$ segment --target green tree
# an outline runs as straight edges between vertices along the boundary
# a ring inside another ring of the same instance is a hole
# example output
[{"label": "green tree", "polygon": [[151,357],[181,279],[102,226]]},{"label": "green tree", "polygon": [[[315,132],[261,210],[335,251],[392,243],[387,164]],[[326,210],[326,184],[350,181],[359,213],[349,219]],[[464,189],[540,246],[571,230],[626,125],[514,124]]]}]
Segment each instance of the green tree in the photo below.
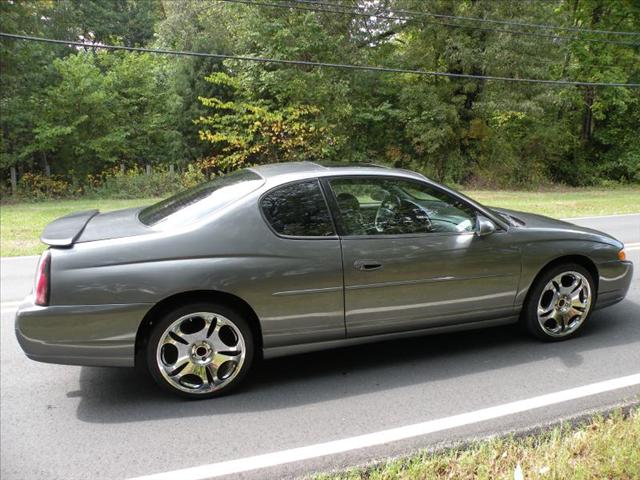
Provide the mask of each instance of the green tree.
[{"label": "green tree", "polygon": [[36,112],[35,129],[35,141],[27,147],[28,152],[46,156],[57,173],[74,172],[81,177],[98,172],[117,161],[133,165],[142,165],[146,163],[172,163],[180,159],[182,140],[175,127],[172,112],[179,101],[167,85],[167,60],[147,54],[119,54],[82,52],[53,62],[61,80],[48,88],[42,96],[34,96],[31,101],[32,110]]},{"label": "green tree", "polygon": [[264,101],[251,103],[247,98],[246,92],[239,91],[237,80],[223,73],[217,73],[206,78],[209,82],[228,87],[230,100],[226,102],[219,98],[201,98],[201,102],[212,110],[212,115],[198,119],[197,124],[201,126],[200,135],[201,139],[212,144],[212,166],[219,171],[227,171],[255,164],[274,163],[280,161],[316,160],[328,157],[334,142],[323,127],[317,128],[313,121],[319,112],[316,107],[305,105],[288,106],[280,109],[274,108]]},{"label": "green tree", "polygon": [[[185,164],[203,158],[212,159],[218,169],[227,169],[250,163],[321,158],[343,161],[369,161],[417,169],[444,181],[485,185],[524,186],[553,182],[580,185],[609,181],[640,182],[640,93],[639,89],[569,87],[436,77],[188,57],[152,56],[3,40],[0,44],[0,104],[1,110],[0,171],[14,164],[22,171],[42,170],[47,163],[59,174],[74,171],[79,175],[100,171],[116,162],[132,164],[173,162]],[[479,22],[453,18],[462,16],[585,29],[639,31],[640,4],[632,0],[543,0],[535,2],[497,2],[493,0],[337,0],[347,12],[336,14],[321,5],[297,4],[285,8],[194,0],[29,0],[0,3],[2,31],[106,43],[335,63],[374,65],[476,75],[621,83],[640,82],[640,48],[620,42],[640,42],[640,37]],[[354,6],[372,13],[356,16]]]}]

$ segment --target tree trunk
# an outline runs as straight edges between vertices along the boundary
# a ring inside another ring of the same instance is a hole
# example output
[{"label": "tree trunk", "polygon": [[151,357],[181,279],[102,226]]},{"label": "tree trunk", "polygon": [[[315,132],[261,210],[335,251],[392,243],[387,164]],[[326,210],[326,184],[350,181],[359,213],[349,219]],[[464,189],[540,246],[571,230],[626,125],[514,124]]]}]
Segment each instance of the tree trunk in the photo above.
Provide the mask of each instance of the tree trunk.
[{"label": "tree trunk", "polygon": [[584,108],[582,124],[581,139],[586,142],[589,142],[591,140],[593,131],[593,105],[595,98],[595,91],[593,87],[586,87],[583,94],[585,108]]},{"label": "tree trunk", "polygon": [[[562,79],[566,80],[567,71],[571,57],[571,51],[567,50],[564,57],[562,73],[561,78]],[[572,9],[572,25],[574,28],[578,27],[577,16],[576,14],[578,5],[578,0],[575,0]]]},{"label": "tree trunk", "polygon": [[42,166],[46,176],[49,177],[51,176],[51,172],[50,165],[48,164],[46,152],[42,151]]},{"label": "tree trunk", "polygon": [[[593,118],[593,105],[595,100],[596,94],[594,87],[585,87],[583,94],[585,108],[583,114],[581,138],[584,142],[591,142],[594,127]],[[598,28],[602,16],[604,12],[604,8],[603,5],[598,5],[593,8],[591,18],[591,28]]]},{"label": "tree trunk", "polygon": [[12,195],[15,196],[17,193],[17,177],[16,168],[13,166],[10,167],[11,188]]}]

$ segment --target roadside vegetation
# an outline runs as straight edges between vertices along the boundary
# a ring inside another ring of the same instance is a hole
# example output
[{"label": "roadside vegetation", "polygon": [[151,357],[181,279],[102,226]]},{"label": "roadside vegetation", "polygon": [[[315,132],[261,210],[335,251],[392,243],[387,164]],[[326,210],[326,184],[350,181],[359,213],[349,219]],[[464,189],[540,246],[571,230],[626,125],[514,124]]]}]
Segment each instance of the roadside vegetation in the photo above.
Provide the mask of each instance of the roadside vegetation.
[{"label": "roadside vegetation", "polygon": [[0,256],[38,255],[46,247],[38,240],[46,224],[59,217],[77,211],[99,208],[101,212],[138,206],[152,203],[158,199],[113,200],[86,199],[82,200],[63,200],[43,202],[8,204],[0,205]]},{"label": "roadside vegetation", "polygon": [[[144,188],[137,184],[138,180],[122,180],[126,188],[110,190],[110,194],[125,197],[120,199],[79,199],[32,202],[5,203],[0,206],[0,256],[37,255],[45,248],[39,241],[39,237],[46,224],[59,217],[76,211],[97,208],[103,212],[117,209],[135,207],[152,203],[158,200],[157,195],[164,190],[153,188]],[[468,195],[486,205],[531,212],[559,218],[628,213],[640,213],[640,187],[620,187],[612,190],[575,188],[558,188],[548,191],[516,191],[462,190]],[[135,195],[136,187],[142,193],[149,192],[149,198],[128,198]],[[178,183],[173,182],[169,191],[173,191]],[[162,196],[169,195],[165,192]]]},{"label": "roadside vegetation", "polygon": [[604,189],[605,188],[557,188],[544,191],[512,191],[462,190],[465,194],[485,205],[505,208],[536,213],[557,218],[572,218],[586,216],[593,216],[632,213],[640,213],[640,186],[633,187]]},{"label": "roadside vegetation", "polygon": [[372,480],[503,479],[507,480],[520,479],[534,480],[557,479],[590,480],[610,479],[623,480],[637,479],[640,469],[640,409],[636,408],[626,416],[619,411],[606,418],[598,416],[576,428],[565,425],[541,434],[519,438],[507,437],[473,443],[468,448],[448,450],[437,453],[423,453],[410,457],[393,460],[370,468],[354,469],[342,472],[318,475],[315,480]]},{"label": "roadside vegetation", "polygon": [[[104,210],[148,203],[147,198],[161,197],[243,166],[304,159],[346,162],[370,162],[415,170],[443,183],[454,184],[486,204],[562,217],[634,212],[640,204],[640,95],[631,87],[558,87],[540,83],[526,84],[259,63],[190,56],[167,56],[3,39],[0,43],[2,74],[0,78],[0,137],[1,255],[37,254],[43,247],[36,241],[45,224],[62,214],[99,205]],[[43,2],[42,0],[0,1],[0,30],[13,34],[125,46],[440,71],[444,73],[630,84],[640,75],[640,50],[621,42],[592,42],[587,38],[508,35],[498,29],[476,29],[432,20],[439,15],[512,19],[533,24],[579,25],[588,29],[634,31],[640,22],[640,6],[603,0],[535,2],[439,2],[415,0],[384,0],[378,8],[415,11],[404,20],[382,15],[337,15],[311,8],[277,8],[229,2],[120,0],[107,9],[101,0]],[[359,9],[375,8],[370,2],[359,2]]]},{"label": "roadside vegetation", "polygon": [[[371,161],[420,171],[439,181],[486,188],[533,188],[543,185],[599,186],[640,183],[640,95],[630,87],[559,86],[309,67],[199,57],[167,56],[100,49],[100,44],[140,47],[434,71],[457,75],[487,75],[519,78],[636,84],[640,69],[640,50],[627,42],[600,41],[592,35],[509,34],[494,25],[479,30],[467,22],[444,22],[428,15],[441,15],[515,20],[519,22],[633,32],[640,23],[638,2],[601,0],[521,2],[395,0],[339,2],[346,9],[338,14],[317,8],[268,8],[264,5],[192,0],[0,1],[0,29],[6,33],[66,40],[83,40],[97,46],[85,48],[3,39],[0,43],[2,74],[0,78],[0,187],[5,193],[11,190],[11,172],[15,173],[15,187],[23,195],[31,195],[34,184],[51,181],[58,196],[82,195],[111,189],[99,177],[113,169],[166,171],[172,164],[177,172],[191,168],[201,174],[226,172],[246,165],[305,159],[336,161]],[[388,10],[417,12],[396,17],[374,13]],[[349,14],[356,5],[360,15]]]}]

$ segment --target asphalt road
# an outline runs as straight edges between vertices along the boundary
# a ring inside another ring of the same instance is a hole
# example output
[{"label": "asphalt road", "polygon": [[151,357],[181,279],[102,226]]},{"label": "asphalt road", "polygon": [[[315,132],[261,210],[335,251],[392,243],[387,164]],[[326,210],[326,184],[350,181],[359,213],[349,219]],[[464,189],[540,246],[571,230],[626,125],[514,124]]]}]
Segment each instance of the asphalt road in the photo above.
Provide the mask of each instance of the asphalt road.
[{"label": "asphalt road", "polygon": [[[0,390],[1,479],[123,479],[291,449],[442,418],[640,373],[640,248],[627,253],[637,266],[632,286],[626,301],[595,313],[580,336],[566,343],[546,344],[531,339],[513,327],[396,341],[267,361],[258,367],[245,385],[233,395],[209,401],[188,402],[163,393],[144,374],[133,370],[49,365],[29,361],[21,352],[13,333],[13,305],[31,289],[35,258],[1,259],[2,296]],[[252,471],[243,476],[281,478],[350,465],[431,446],[513,430],[521,430],[586,412],[640,399],[640,384],[490,419],[369,448]],[[607,231],[628,244],[640,242],[640,215],[576,220],[580,224]],[[187,478],[179,473],[167,478]]]}]

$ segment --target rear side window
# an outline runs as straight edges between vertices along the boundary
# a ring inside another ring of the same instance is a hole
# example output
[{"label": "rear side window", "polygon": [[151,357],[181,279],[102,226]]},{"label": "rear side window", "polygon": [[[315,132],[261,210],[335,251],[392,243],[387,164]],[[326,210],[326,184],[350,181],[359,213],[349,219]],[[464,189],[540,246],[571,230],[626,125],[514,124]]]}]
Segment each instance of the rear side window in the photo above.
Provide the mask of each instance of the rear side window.
[{"label": "rear side window", "polygon": [[288,236],[319,237],[333,236],[335,233],[327,205],[317,180],[311,180],[287,185],[270,192],[264,196],[261,202],[261,207],[266,219],[277,233]]},{"label": "rear side window", "polygon": [[202,184],[161,201],[142,210],[139,214],[139,220],[149,226],[157,226],[165,229],[183,225],[205,218],[215,211],[241,198],[260,187],[264,182],[261,176],[250,170],[240,170],[232,173],[216,177],[209,182]]}]

